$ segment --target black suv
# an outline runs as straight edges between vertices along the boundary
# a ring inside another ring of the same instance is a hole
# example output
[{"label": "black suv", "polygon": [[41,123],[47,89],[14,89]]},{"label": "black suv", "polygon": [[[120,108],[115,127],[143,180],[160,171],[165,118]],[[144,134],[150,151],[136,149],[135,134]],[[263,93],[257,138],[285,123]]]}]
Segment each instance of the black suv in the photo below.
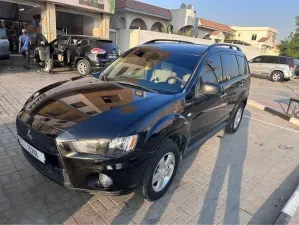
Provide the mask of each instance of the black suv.
[{"label": "black suv", "polygon": [[140,187],[144,197],[152,201],[161,197],[168,189],[176,173],[180,161],[216,132],[225,127],[228,133],[236,132],[240,124],[249,93],[250,80],[248,64],[245,56],[238,47],[227,44],[215,44],[210,46],[162,40],[155,40],[129,50],[104,69],[97,78],[93,76],[78,77],[68,81],[59,82],[46,87],[33,94],[17,117],[17,130],[24,155],[31,164],[44,175],[69,188],[80,190],[103,191],[112,194],[123,194]]},{"label": "black suv", "polygon": [[114,60],[119,56],[119,50],[117,46],[110,40],[96,38],[96,37],[80,35],[65,35],[58,38],[49,43],[47,41],[45,37],[41,34],[30,34],[32,41],[32,45],[31,47],[33,51],[35,61],[40,65],[44,65],[45,61],[49,58],[53,59],[54,63],[62,65],[74,65],[80,75],[88,75],[91,71],[103,68],[109,63]]}]

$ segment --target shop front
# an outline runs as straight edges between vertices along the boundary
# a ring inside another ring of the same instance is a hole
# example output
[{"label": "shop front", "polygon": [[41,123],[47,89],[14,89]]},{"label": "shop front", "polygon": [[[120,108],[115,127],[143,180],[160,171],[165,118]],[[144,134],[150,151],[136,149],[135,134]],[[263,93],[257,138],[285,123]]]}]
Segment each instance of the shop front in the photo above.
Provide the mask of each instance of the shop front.
[{"label": "shop front", "polygon": [[17,49],[18,38],[21,33],[21,31],[24,27],[29,33],[41,33],[46,37],[48,41],[51,41],[62,35],[69,34],[89,35],[104,38],[109,38],[109,32],[110,14],[114,13],[115,7],[115,0],[65,0],[41,1],[37,0],[29,1],[22,1],[21,5],[18,0],[5,0],[0,2],[0,28],[5,28],[7,32],[10,43],[10,51],[16,51]]}]

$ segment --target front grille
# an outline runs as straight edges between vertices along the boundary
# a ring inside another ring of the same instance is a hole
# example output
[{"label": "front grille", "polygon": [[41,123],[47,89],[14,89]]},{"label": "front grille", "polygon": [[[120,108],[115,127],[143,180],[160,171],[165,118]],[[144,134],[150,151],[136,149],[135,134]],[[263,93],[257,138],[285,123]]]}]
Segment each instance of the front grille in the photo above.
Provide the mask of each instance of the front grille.
[{"label": "front grille", "polygon": [[53,156],[47,155],[46,158],[46,165],[35,158],[23,148],[22,147],[23,153],[24,155],[29,162],[39,171],[44,175],[50,178],[59,183],[62,183],[63,185],[64,180],[62,170],[59,166],[59,163],[58,156]]},{"label": "front grille", "polygon": [[58,151],[55,140],[52,138],[43,134],[31,128],[30,130],[30,134],[32,138],[33,139],[30,139],[27,137],[28,131],[30,127],[22,122],[18,119],[16,123],[18,133],[22,138],[35,147],[43,152],[45,152],[51,154],[58,154]]}]

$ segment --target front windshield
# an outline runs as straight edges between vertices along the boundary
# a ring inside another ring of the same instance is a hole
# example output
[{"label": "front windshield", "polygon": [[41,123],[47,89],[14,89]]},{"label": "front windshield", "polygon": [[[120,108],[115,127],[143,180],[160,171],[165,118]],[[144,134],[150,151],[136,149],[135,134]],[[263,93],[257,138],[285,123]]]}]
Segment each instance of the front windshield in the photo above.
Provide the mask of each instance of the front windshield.
[{"label": "front windshield", "polygon": [[[133,49],[116,60],[103,71],[102,73],[108,81],[126,81],[145,88],[152,89],[159,92],[172,94],[181,92],[194,70],[197,64],[199,57],[198,55],[194,55],[172,52],[162,49],[150,46],[141,46]],[[178,78],[176,79],[170,79],[170,77]]]},{"label": "front windshield", "polygon": [[0,29],[0,39],[6,39],[6,30],[4,29]]}]

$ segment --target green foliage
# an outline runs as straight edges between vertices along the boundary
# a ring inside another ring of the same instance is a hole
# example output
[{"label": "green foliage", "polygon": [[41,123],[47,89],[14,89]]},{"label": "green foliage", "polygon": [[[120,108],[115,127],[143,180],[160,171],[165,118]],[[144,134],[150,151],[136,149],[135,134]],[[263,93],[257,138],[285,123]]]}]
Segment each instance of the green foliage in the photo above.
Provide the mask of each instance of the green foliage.
[{"label": "green foliage", "polygon": [[292,32],[289,36],[289,37],[284,40],[282,40],[278,47],[280,50],[280,55],[282,56],[286,56],[290,57],[297,58],[299,59],[299,15],[295,17],[295,33]]},{"label": "green foliage", "polygon": [[110,13],[114,14],[115,12],[115,0],[109,0],[110,12]]}]

